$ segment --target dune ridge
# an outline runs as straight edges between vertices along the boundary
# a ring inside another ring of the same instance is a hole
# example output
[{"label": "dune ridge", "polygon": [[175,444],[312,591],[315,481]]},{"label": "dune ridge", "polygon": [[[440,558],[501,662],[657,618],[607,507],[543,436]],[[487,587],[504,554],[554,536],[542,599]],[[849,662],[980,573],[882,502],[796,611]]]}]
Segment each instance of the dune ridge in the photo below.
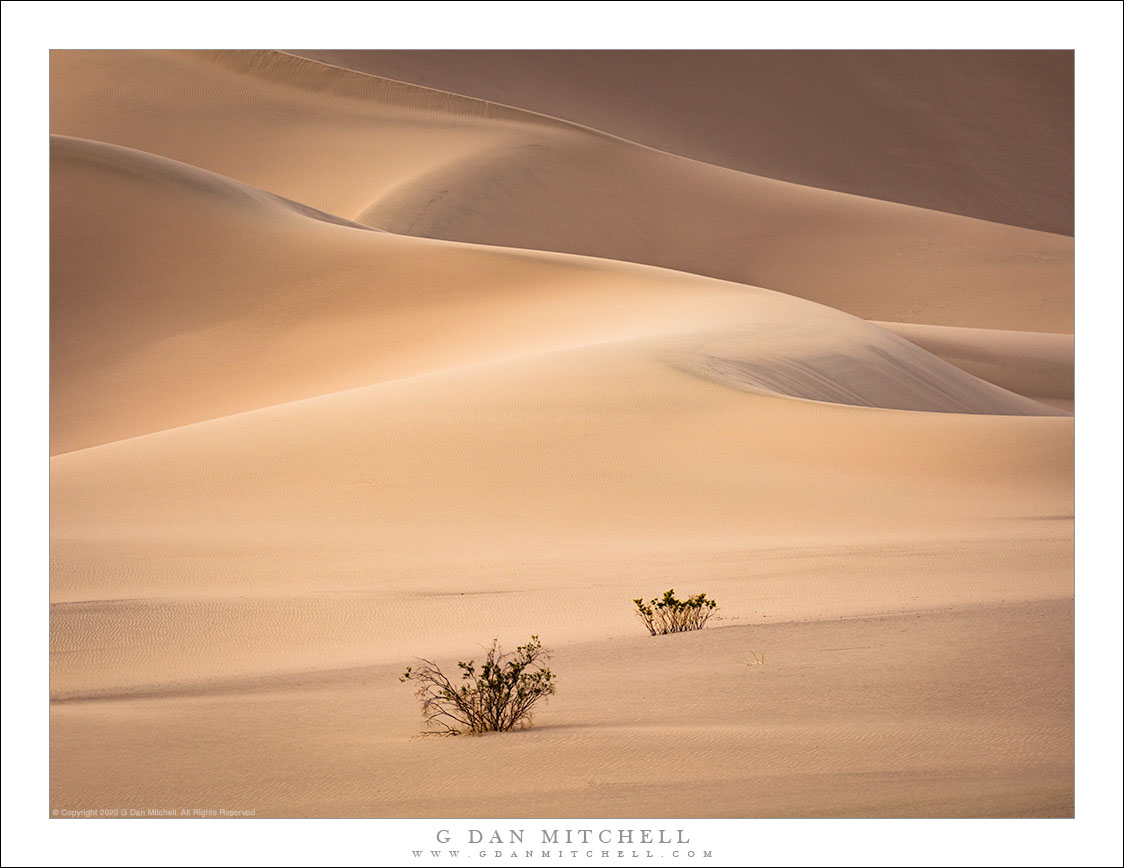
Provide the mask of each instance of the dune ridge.
[{"label": "dune ridge", "polygon": [[[337,68],[283,52],[54,51],[51,57],[51,472],[50,683],[52,807],[108,803],[256,809],[259,816],[502,816],[517,802],[528,816],[1073,816],[1073,238],[749,174],[496,102]],[[397,676],[416,654],[455,664],[494,636],[512,647],[535,632],[555,651],[560,689],[527,732],[475,739],[417,739],[417,704]],[[646,637],[629,601],[671,588],[715,597],[721,609],[703,633]]]},{"label": "dune ridge", "polygon": [[[444,96],[274,52],[193,54],[55,52],[52,62],[52,130],[160,153],[333,213],[396,232],[502,246],[575,253],[660,266],[775,289],[836,307],[867,319],[1060,332],[1072,331],[1072,238],[761,178],[671,155],[528,112],[516,113],[511,124],[488,122],[482,102],[449,95],[449,110],[437,111]],[[171,76],[182,93],[173,117],[160,110]],[[402,96],[384,104],[378,96],[386,88]],[[419,121],[414,102],[433,112]],[[280,77],[281,83],[258,77],[258,69]]]},{"label": "dune ridge", "polygon": [[1073,235],[1072,128],[1057,120],[1073,116],[1073,53],[1062,51],[689,51],[484,51],[318,50],[293,53],[336,66],[542,112],[704,162],[753,174],[1063,234]]},{"label": "dune ridge", "polygon": [[[739,361],[685,365],[738,383],[820,400],[924,410],[1048,415],[1052,410],[968,377],[874,327],[822,307],[758,290],[636,265],[410,240],[386,233],[355,233],[357,225],[187,165],[115,146],[60,137],[51,143],[57,195],[52,230],[57,243],[52,259],[56,348],[53,358],[54,452],[61,452],[269,405],[480,361],[605,341],[667,336],[676,340],[664,351],[678,358],[715,331],[733,332],[725,342]],[[755,357],[759,369],[791,366],[785,382],[746,375]],[[111,260],[92,274],[85,251],[92,247]],[[201,295],[197,256],[205,255],[206,286]]]},{"label": "dune ridge", "polygon": [[877,323],[881,327],[905,338],[975,376],[1025,396],[1069,412],[1074,410],[1074,339],[1072,335],[1035,333],[1004,330],[969,329],[911,324]]},{"label": "dune ridge", "polygon": [[205,196],[223,199],[232,206],[256,205],[263,213],[278,206],[302,216],[342,226],[369,231],[377,231],[372,227],[346,219],[190,165],[146,152],[120,146],[52,134],[50,138],[52,159],[60,162],[88,165],[92,171],[116,172],[144,182],[169,184]]}]

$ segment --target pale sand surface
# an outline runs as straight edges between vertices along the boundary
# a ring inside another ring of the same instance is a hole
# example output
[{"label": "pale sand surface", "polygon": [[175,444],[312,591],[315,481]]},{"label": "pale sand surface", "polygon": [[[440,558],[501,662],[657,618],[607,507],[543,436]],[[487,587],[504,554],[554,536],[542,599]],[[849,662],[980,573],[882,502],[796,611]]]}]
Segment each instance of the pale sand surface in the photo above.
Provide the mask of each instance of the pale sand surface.
[{"label": "pale sand surface", "polygon": [[[278,53],[53,52],[52,59],[52,274],[51,645],[52,807],[230,807],[288,816],[1072,816],[1073,373],[1072,238],[763,178],[673,155],[540,115],[361,75]],[[554,650],[560,689],[527,732],[478,738],[418,739],[418,704],[397,676],[415,655],[464,660],[495,635],[511,648],[535,632]],[[717,598],[722,618],[697,635],[649,638],[629,607],[670,587]]]},{"label": "pale sand surface", "polygon": [[261,677],[136,698],[56,704],[52,711],[52,797],[61,805],[257,810],[260,815],[498,817],[1066,816],[1073,813],[1072,603],[1058,601],[882,617],[709,628],[701,633],[657,638],[634,635],[567,644],[557,649],[558,695],[537,715],[535,728],[510,734],[460,738],[414,738],[416,711],[394,665],[370,665],[309,675]]}]

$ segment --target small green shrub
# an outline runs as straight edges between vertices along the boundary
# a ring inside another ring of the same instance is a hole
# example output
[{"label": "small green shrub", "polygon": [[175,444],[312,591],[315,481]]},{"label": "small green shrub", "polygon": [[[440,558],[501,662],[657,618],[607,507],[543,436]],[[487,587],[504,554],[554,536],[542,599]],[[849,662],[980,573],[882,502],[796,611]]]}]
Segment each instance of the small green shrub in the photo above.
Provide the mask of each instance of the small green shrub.
[{"label": "small green shrub", "polygon": [[555,692],[554,675],[545,665],[551,653],[543,648],[538,636],[532,636],[531,641],[512,652],[503,652],[495,639],[486,653],[486,659],[478,672],[474,660],[458,662],[461,684],[454,684],[433,661],[419,658],[419,667],[407,667],[399,681],[414,681],[419,685],[416,694],[422,705],[422,715],[430,732],[449,735],[466,733],[501,732],[530,725],[532,707]]},{"label": "small green shrub", "polygon": [[633,600],[640,616],[651,635],[656,635],[689,631],[702,629],[717,606],[716,602],[702,593],[684,600],[678,600],[674,595],[674,589],[670,589],[664,593],[662,598],[654,598],[646,605],[640,597]]}]

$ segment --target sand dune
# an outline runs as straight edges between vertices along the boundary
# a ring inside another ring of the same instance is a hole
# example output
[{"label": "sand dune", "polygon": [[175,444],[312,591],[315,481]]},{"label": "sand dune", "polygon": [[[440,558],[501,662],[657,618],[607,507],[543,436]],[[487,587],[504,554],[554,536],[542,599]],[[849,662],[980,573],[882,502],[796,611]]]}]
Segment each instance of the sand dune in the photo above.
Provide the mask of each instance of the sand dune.
[{"label": "sand dune", "polygon": [[350,69],[544,113],[701,161],[758,175],[1058,233],[1073,234],[1073,53],[1064,51],[581,51],[470,51],[322,50],[293,53]]},{"label": "sand dune", "polygon": [[[775,289],[878,320],[1053,332],[1072,331],[1072,239],[757,177],[663,153],[539,115],[350,72],[279,53],[55,52],[52,56],[52,131],[160,153],[344,217],[399,233],[488,244],[574,253],[655,265]],[[177,94],[175,114],[162,110],[170,90]]]},{"label": "sand dune", "polygon": [[[279,52],[53,52],[51,56],[51,637],[52,805],[240,807],[275,816],[486,816],[520,812],[530,816],[1065,816],[1073,814],[1072,593],[1073,589],[1072,238],[752,175],[518,108],[348,71]],[[513,646],[534,632],[555,650],[560,690],[527,732],[475,739],[420,739],[417,703],[396,677],[415,654],[462,660],[494,636]],[[699,635],[645,637],[629,601],[671,588],[717,598],[720,618]],[[938,122],[922,103],[900,116],[923,118]],[[966,156],[950,167],[970,187]]]},{"label": "sand dune", "polygon": [[969,329],[911,324],[877,323],[882,327],[903,337],[977,377],[1043,403],[1072,412],[1074,399],[1074,337],[1069,335],[1033,333],[1004,330]]},{"label": "sand dune", "polygon": [[[773,293],[632,265],[420,241],[369,231],[225,178],[171,160],[101,143],[55,137],[52,147],[53,185],[53,451],[62,452],[287,401],[489,359],[662,333],[682,335],[673,351],[680,364],[727,381],[803,398],[896,408],[1016,414],[1051,413],[1049,409],[970,378],[892,336],[853,318]],[[702,339],[720,331],[723,340]]]},{"label": "sand dune", "polygon": [[[52,524],[58,539],[52,595],[60,653],[80,636],[80,668],[62,654],[54,677],[61,694],[200,678],[205,673],[289,669],[298,664],[353,665],[395,653],[424,635],[450,654],[483,628],[512,630],[531,612],[545,634],[593,637],[599,629],[625,630],[636,583],[692,587],[705,561],[707,589],[753,609],[756,548],[826,546],[833,573],[847,556],[830,548],[845,539],[863,540],[856,553],[874,558],[913,540],[933,554],[898,578],[874,581],[866,593],[849,583],[841,609],[822,574],[788,587],[787,617],[901,610],[920,597],[946,606],[963,600],[1063,597],[1070,585],[1072,492],[1066,490],[1073,431],[1072,419],[891,412],[753,395],[689,375],[659,360],[648,341],[605,344],[389,382],[56,456],[52,463]],[[1034,566],[1017,557],[1021,577],[1013,585],[1007,569],[979,568],[1021,539],[1044,535]],[[122,634],[138,636],[145,656],[126,654]],[[188,654],[198,634],[230,637]],[[160,623],[154,644],[135,625]],[[902,568],[893,559],[873,574]]]},{"label": "sand dune", "polygon": [[344,217],[354,217],[379,196],[410,179],[518,137],[524,127],[563,129],[565,124],[484,102],[339,70],[277,52],[56,51],[51,54],[51,132],[135,148],[200,167]]}]

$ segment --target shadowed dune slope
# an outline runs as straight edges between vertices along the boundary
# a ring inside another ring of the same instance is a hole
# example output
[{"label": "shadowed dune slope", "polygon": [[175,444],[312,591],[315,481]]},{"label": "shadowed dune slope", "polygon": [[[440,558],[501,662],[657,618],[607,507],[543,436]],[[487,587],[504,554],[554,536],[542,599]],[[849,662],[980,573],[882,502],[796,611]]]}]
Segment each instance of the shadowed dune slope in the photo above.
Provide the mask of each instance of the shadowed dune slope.
[{"label": "shadowed dune slope", "polygon": [[343,217],[399,233],[506,246],[560,251],[649,264],[775,289],[873,319],[1052,332],[1072,331],[1072,238],[775,181],[678,157],[538,115],[338,69],[281,53],[53,52],[52,57],[52,132],[137,148],[181,160]]},{"label": "shadowed dune slope", "polygon": [[901,336],[967,372],[1009,390],[1072,413],[1074,398],[1074,338],[1070,335],[1034,333],[1003,330],[974,329],[894,323],[876,323],[881,327]]},{"label": "shadowed dune slope", "polygon": [[557,135],[550,140],[503,147],[425,176],[379,199],[356,220],[394,232],[541,249],[552,249],[648,263],[767,287],[820,302],[865,318],[982,327],[1013,327],[1050,332],[1072,331],[1072,239],[741,174],[612,140]]},{"label": "shadowed dune slope", "polygon": [[[259,816],[483,816],[524,806],[529,816],[1071,816],[1073,812],[1073,238],[723,169],[525,110],[349,71],[280,52],[61,52],[52,52],[50,594],[51,810],[106,806],[256,810]],[[420,739],[416,697],[396,678],[416,654],[454,667],[494,636],[510,649],[534,633],[556,652],[559,690],[528,731],[476,738]],[[716,619],[698,634],[646,636],[630,601],[671,589],[718,599]],[[898,117],[940,126],[925,103],[899,106]],[[949,153],[948,169],[976,178],[969,155]]]},{"label": "shadowed dune slope", "polygon": [[123,148],[56,136],[52,148],[52,375],[53,449],[64,451],[301,398],[458,365],[564,347],[657,334],[679,335],[660,351],[687,368],[733,384],[814,400],[949,412],[1049,414],[1052,410],[968,376],[874,326],[827,308],[766,291],[646,267],[560,255],[523,253],[407,238],[364,230],[194,167]]},{"label": "shadowed dune slope", "polygon": [[319,50],[294,53],[338,66],[541,112],[700,161],[778,179],[1063,234],[1073,234],[1073,142],[1074,56],[1072,51],[519,51]]}]

